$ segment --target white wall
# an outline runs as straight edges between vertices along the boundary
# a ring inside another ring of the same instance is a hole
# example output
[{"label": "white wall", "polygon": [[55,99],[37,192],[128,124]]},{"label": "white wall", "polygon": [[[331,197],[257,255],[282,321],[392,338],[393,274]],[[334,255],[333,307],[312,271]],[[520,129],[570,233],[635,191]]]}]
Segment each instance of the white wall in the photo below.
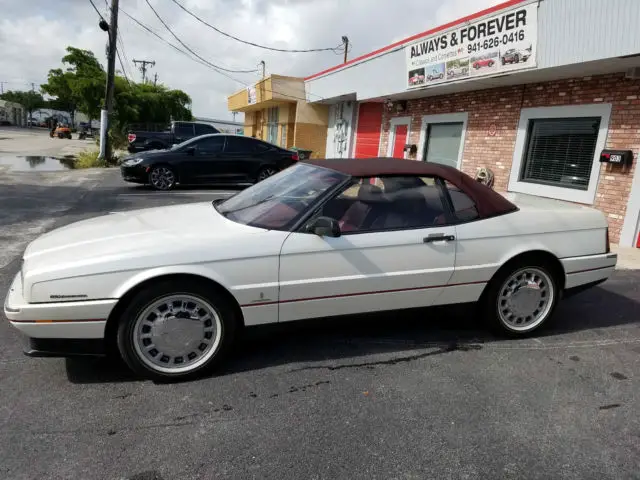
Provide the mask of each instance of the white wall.
[{"label": "white wall", "polygon": [[[537,37],[537,70],[539,78],[535,78],[531,71],[511,74],[507,77],[524,84],[527,77],[539,81],[550,80],[541,76],[548,69],[581,64],[584,75],[601,73],[599,64],[593,63],[590,71],[587,62],[597,62],[640,53],[640,0],[545,0],[539,2]],[[406,80],[406,62],[404,44],[370,58],[305,82],[308,101],[316,101],[320,98],[330,99],[355,94],[358,101],[380,98],[407,91]],[[499,85],[490,78],[485,78],[415,90],[416,96],[424,96],[428,92],[434,94],[444,94],[463,89],[481,89]],[[536,1],[525,0],[521,6]],[[495,80],[508,82],[503,76]]]},{"label": "white wall", "polygon": [[354,115],[357,104],[356,102],[342,102],[330,106],[327,135],[326,152],[326,158],[347,158],[351,156],[351,151],[355,116]]}]

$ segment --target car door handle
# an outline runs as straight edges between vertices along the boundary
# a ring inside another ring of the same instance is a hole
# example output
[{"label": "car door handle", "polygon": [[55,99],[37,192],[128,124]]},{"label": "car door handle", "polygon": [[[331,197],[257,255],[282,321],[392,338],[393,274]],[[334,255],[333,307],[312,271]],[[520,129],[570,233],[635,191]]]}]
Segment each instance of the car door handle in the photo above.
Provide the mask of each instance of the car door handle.
[{"label": "car door handle", "polygon": [[423,243],[430,243],[438,241],[451,241],[455,240],[455,236],[453,235],[437,234],[431,234],[424,238],[423,239]]}]

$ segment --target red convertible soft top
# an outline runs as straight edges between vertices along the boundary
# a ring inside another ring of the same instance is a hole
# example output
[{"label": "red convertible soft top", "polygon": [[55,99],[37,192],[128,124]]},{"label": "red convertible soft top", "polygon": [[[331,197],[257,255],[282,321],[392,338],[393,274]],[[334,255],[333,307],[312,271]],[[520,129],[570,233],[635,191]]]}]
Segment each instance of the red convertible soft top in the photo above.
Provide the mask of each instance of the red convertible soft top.
[{"label": "red convertible soft top", "polygon": [[451,183],[467,194],[475,203],[480,216],[484,218],[496,216],[517,210],[517,206],[512,203],[504,197],[490,188],[478,182],[466,174],[452,167],[435,163],[383,157],[364,159],[313,159],[305,160],[304,163],[330,169],[355,177],[409,176],[432,176],[439,177]]}]

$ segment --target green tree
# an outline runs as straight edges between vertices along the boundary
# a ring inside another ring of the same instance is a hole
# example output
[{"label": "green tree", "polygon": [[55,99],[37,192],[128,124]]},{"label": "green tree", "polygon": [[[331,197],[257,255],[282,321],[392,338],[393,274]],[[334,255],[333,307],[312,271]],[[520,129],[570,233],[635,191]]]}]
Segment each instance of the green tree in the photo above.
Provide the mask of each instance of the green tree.
[{"label": "green tree", "polygon": [[[97,118],[104,100],[104,92],[106,80],[105,70],[91,51],[68,46],[66,50],[67,54],[62,58],[63,68],[49,70],[47,83],[42,85],[42,91],[54,97],[50,102],[50,106],[57,105],[62,110],[72,112],[76,109],[87,114],[90,120]],[[180,120],[191,120],[191,98],[183,91],[170,89],[163,85],[143,84],[128,81],[123,77],[115,76],[115,87],[114,110],[111,122],[111,137],[121,136],[130,123],[168,123],[171,119]]]},{"label": "green tree", "polygon": [[56,110],[69,111],[72,125],[75,125],[75,112],[77,109],[77,99],[72,90],[72,85],[75,77],[73,73],[64,71],[61,69],[53,69],[49,71],[47,84],[41,85],[42,92],[54,97],[47,102],[49,107]]},{"label": "green tree", "polygon": [[169,123],[172,119],[181,120],[192,120],[191,105],[191,98],[183,91],[169,89],[163,85],[128,83],[122,77],[116,77],[115,88],[115,120],[119,128],[125,128],[128,124],[137,123]]},{"label": "green tree", "polygon": [[8,91],[0,95],[0,98],[4,100],[21,104],[28,113],[28,119],[32,118],[33,111],[42,107],[45,103],[42,95],[37,92],[29,90],[30,91]]},{"label": "green tree", "polygon": [[67,53],[62,59],[65,69],[53,69],[49,71],[47,83],[42,85],[43,91],[55,97],[57,102],[71,112],[77,110],[87,114],[89,120],[98,118],[100,109],[103,102],[106,74],[102,66],[91,51],[68,46],[66,49]]}]

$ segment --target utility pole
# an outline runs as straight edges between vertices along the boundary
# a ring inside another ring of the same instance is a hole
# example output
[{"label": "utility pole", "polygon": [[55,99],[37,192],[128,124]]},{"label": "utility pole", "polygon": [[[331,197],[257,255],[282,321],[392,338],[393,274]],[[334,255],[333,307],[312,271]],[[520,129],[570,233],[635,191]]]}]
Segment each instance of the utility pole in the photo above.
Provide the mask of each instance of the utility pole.
[{"label": "utility pole", "polygon": [[32,90],[32,92],[35,92],[35,83],[33,82],[31,82]]},{"label": "utility pole", "polygon": [[158,85],[157,84],[157,81],[158,75],[156,72],[154,75],[154,86]]},{"label": "utility pole", "polygon": [[261,65],[262,71],[262,76],[263,80],[265,78],[266,68],[266,64],[264,60],[263,60],[258,64]]},{"label": "utility pole", "polygon": [[0,84],[0,94],[4,94],[4,84],[8,82],[1,81]]},{"label": "utility pole", "polygon": [[344,63],[347,63],[348,48],[349,46],[349,40],[347,36],[342,36],[342,40],[344,45]]},{"label": "utility pole", "polygon": [[113,108],[114,86],[115,64],[117,49],[117,26],[119,6],[119,0],[111,0],[111,9],[110,22],[108,26],[108,33],[109,37],[108,48],[107,76],[105,94],[105,103],[104,107],[101,111],[100,138],[100,157],[108,161],[111,159],[111,150],[108,137],[108,128],[109,116]]},{"label": "utility pole", "polygon": [[155,66],[155,61],[143,60],[139,60],[133,59],[133,63],[136,64],[140,64],[141,66],[139,67],[141,72],[142,72],[142,83],[144,84],[146,81],[146,77],[147,65]]}]

